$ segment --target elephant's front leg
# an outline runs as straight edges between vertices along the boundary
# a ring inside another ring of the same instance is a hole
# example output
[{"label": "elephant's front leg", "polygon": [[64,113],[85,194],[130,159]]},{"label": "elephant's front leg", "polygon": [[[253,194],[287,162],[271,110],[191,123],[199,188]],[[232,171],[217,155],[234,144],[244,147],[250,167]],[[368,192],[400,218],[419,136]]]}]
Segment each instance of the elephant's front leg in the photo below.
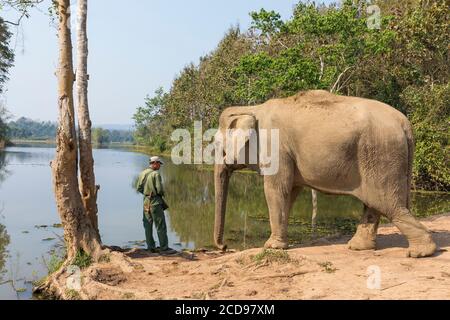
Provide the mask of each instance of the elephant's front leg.
[{"label": "elephant's front leg", "polygon": [[292,188],[292,174],[288,175],[280,175],[273,176],[266,176],[264,182],[265,195],[269,211],[271,230],[271,238],[265,243],[265,248],[280,249],[288,249],[288,244],[287,233],[289,214],[293,203],[300,189],[298,190]]},{"label": "elephant's front leg", "polygon": [[349,241],[348,245],[349,249],[354,250],[372,250],[376,248],[376,241],[377,231],[379,224],[380,218],[381,216],[379,212],[369,207],[365,206],[363,216],[361,221],[358,226],[357,231],[353,238]]}]

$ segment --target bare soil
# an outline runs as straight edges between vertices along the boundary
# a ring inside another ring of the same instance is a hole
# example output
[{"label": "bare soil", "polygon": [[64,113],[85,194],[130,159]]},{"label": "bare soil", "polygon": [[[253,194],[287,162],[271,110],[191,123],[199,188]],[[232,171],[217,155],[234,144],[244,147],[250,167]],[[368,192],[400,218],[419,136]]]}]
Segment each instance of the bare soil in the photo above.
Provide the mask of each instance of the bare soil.
[{"label": "bare soil", "polygon": [[[292,299],[296,300],[313,299],[450,299],[450,213],[422,221],[433,232],[433,237],[441,248],[433,257],[420,259],[407,258],[405,252],[407,241],[395,227],[388,225],[382,226],[379,231],[377,251],[354,252],[347,249],[345,244],[351,237],[341,237],[337,239],[322,239],[308,246],[296,247],[286,251],[264,251],[260,248],[231,253],[207,252],[184,253],[177,256],[165,257],[135,249],[125,252],[126,260],[120,252],[113,252],[110,256],[110,261],[94,265],[83,271],[83,284],[79,298],[88,299],[244,299]],[[368,284],[377,284],[370,281],[371,270],[380,270],[380,287],[368,288]]]}]

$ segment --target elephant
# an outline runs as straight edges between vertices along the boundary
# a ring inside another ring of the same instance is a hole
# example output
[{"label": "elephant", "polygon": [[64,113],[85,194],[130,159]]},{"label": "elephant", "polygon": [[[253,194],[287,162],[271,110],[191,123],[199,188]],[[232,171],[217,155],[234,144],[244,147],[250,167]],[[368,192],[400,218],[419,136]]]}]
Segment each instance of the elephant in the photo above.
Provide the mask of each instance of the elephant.
[{"label": "elephant", "polygon": [[[265,244],[265,248],[288,249],[287,231],[289,215],[294,203],[302,188],[308,187],[326,194],[355,196],[364,204],[362,218],[353,237],[347,244],[350,250],[375,250],[377,230],[381,216],[388,218],[408,240],[407,256],[415,258],[431,256],[438,250],[429,230],[410,213],[412,170],[415,146],[412,127],[406,116],[392,107],[379,101],[356,97],[338,95],[322,90],[308,90],[286,98],[272,99],[260,105],[227,108],[220,114],[218,133],[226,137],[225,131],[242,130],[253,130],[259,137],[262,129],[270,130],[277,129],[279,133],[279,169],[275,174],[263,175],[265,196],[270,218],[271,235]],[[225,251],[227,247],[223,240],[226,206],[230,177],[234,171],[246,168],[261,173],[261,162],[250,163],[248,159],[249,141],[245,143],[246,162],[215,161],[214,169],[215,191],[215,212],[214,243],[220,249]],[[227,143],[224,137],[215,142],[222,145],[220,158],[228,156],[223,145]]]}]

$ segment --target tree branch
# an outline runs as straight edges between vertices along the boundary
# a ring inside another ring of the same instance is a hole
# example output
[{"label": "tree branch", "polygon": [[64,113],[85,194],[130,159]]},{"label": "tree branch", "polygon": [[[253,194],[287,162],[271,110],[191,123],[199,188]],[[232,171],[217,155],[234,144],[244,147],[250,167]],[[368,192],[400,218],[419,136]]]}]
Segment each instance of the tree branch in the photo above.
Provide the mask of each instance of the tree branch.
[{"label": "tree branch", "polygon": [[19,26],[21,22],[24,17],[28,17],[28,9],[33,7],[43,2],[45,0],[0,0],[0,4],[3,3],[8,6],[22,13],[21,14],[17,22],[15,22],[7,20],[2,21],[6,23],[15,26]]},{"label": "tree branch", "polygon": [[319,81],[322,80],[324,72],[324,61],[322,57],[323,56],[320,56],[320,60],[321,68],[319,77]]},{"label": "tree branch", "polygon": [[330,91],[331,93],[335,93],[336,91],[337,86],[338,88],[339,83],[346,72],[352,68],[351,66],[349,67],[348,67],[339,75],[337,80]]}]

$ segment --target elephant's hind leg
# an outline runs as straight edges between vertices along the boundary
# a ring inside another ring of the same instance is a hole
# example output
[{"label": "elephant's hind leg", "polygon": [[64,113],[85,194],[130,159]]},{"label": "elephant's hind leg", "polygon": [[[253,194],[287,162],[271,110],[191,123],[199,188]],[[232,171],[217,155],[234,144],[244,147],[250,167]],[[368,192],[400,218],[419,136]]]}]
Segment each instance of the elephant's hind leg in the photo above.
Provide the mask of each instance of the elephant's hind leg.
[{"label": "elephant's hind leg", "polygon": [[407,238],[409,243],[409,247],[406,256],[416,258],[432,256],[436,252],[437,248],[435,243],[432,238],[430,233],[424,225],[420,223],[417,219],[413,217],[409,210],[406,208],[399,208],[394,214],[392,218],[393,222],[396,226]]},{"label": "elephant's hind leg", "polygon": [[363,216],[359,225],[358,226],[357,231],[353,238],[348,242],[348,248],[352,250],[374,250],[376,247],[376,241],[377,231],[379,224],[380,218],[381,216],[379,212],[374,209],[364,206],[364,211]]}]

